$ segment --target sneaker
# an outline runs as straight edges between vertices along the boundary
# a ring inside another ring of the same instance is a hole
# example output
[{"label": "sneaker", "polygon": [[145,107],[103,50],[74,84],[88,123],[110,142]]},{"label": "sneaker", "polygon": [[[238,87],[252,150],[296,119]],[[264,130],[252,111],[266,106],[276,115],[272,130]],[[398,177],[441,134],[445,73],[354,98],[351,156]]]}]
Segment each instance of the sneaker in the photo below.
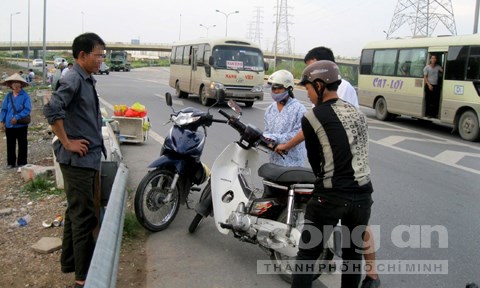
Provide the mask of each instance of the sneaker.
[{"label": "sneaker", "polygon": [[364,280],[362,282],[361,288],[379,288],[380,286],[380,278],[374,279],[368,276],[366,276]]},{"label": "sneaker", "polygon": [[12,165],[8,165],[7,164],[6,169],[11,169],[15,167]]}]

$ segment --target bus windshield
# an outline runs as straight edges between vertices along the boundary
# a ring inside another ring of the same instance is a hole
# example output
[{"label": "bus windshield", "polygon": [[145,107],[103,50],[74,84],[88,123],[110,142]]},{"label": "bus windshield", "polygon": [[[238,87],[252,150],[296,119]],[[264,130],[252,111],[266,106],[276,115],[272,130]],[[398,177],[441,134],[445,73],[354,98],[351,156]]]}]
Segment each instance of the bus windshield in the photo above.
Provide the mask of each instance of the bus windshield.
[{"label": "bus windshield", "polygon": [[214,68],[220,68],[236,70],[263,71],[264,69],[263,54],[259,49],[246,47],[230,46],[219,46],[215,46],[212,52],[212,55],[214,59]]}]

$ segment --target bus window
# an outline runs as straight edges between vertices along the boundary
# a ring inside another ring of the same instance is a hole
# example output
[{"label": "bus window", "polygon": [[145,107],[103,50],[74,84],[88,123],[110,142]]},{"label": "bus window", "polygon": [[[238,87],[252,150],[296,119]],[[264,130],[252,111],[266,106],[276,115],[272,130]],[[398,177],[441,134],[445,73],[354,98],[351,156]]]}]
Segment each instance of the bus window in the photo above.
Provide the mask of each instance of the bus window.
[{"label": "bus window", "polygon": [[196,59],[197,57],[197,64],[200,66],[204,66],[205,64],[204,52],[205,50],[205,44],[202,44],[198,46],[197,54]]},{"label": "bus window", "polygon": [[183,59],[182,63],[186,65],[190,65],[191,63],[191,46],[185,46],[183,54]]},{"label": "bus window", "polygon": [[381,50],[375,51],[374,55],[373,64],[373,69],[372,67],[373,74],[380,75],[389,76],[393,76],[395,73],[395,66],[397,54],[397,50],[395,49],[391,49],[387,50]]},{"label": "bus window", "polygon": [[410,77],[423,78],[423,69],[425,66],[426,56],[427,54],[426,49],[403,49],[399,51],[398,63],[399,63],[397,70],[397,75]]},{"label": "bus window", "polygon": [[465,80],[466,65],[469,47],[467,46],[450,46],[447,56],[447,60],[445,74],[445,79],[450,80]]},{"label": "bus window", "polygon": [[215,60],[214,65],[217,68],[223,68],[239,70],[264,71],[263,62],[263,54],[259,49],[255,48],[241,47],[241,48],[234,46],[215,46],[212,54]]},{"label": "bus window", "polygon": [[362,53],[360,67],[360,74],[364,74],[368,75],[371,74],[372,69],[372,65],[374,50],[363,50]]},{"label": "bus window", "polygon": [[470,80],[480,79],[480,46],[472,46],[470,50],[470,55],[468,60],[467,73],[467,79]]},{"label": "bus window", "polygon": [[177,47],[173,47],[172,50],[170,57],[170,61],[172,65],[173,64],[175,63],[175,55]]},{"label": "bus window", "polygon": [[183,46],[179,46],[176,48],[175,57],[175,63],[177,64],[181,64],[182,62],[183,52],[184,48]]}]

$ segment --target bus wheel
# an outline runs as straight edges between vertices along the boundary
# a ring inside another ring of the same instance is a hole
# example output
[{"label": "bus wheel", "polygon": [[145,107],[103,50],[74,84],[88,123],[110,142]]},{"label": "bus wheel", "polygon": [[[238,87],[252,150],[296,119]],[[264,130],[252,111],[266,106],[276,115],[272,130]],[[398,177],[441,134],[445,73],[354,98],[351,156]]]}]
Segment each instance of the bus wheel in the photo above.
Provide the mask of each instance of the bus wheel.
[{"label": "bus wheel", "polygon": [[188,98],[188,94],[187,93],[180,90],[180,87],[178,81],[175,86],[176,92],[176,96],[178,96],[180,98]]},{"label": "bus wheel", "polygon": [[202,105],[206,106],[210,106],[212,101],[212,99],[210,99],[207,97],[206,90],[204,86],[202,86],[200,93],[200,100]]},{"label": "bus wheel", "polygon": [[384,98],[382,97],[381,97],[376,101],[375,106],[376,118],[382,121],[386,121],[391,119],[392,117],[392,115],[388,112],[387,108],[387,104]]},{"label": "bus wheel", "polygon": [[473,111],[469,110],[464,112],[463,112],[460,117],[458,124],[458,130],[460,135],[462,139],[469,141],[475,141],[479,140],[480,136],[480,134],[479,121],[477,116]]}]

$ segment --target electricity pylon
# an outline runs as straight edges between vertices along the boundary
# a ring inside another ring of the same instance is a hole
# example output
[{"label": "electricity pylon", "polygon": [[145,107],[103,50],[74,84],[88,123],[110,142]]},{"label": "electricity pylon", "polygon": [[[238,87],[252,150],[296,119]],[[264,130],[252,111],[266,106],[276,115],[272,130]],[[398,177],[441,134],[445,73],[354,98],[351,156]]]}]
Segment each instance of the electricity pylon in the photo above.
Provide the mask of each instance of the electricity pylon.
[{"label": "electricity pylon", "polygon": [[457,33],[452,4],[450,0],[419,0],[415,1],[411,0],[398,0],[396,8],[388,32],[384,32],[387,34],[387,39],[405,23],[408,23],[413,36],[425,36],[430,37],[433,33],[438,23],[442,22],[445,27],[449,30],[452,35],[456,35]]}]

